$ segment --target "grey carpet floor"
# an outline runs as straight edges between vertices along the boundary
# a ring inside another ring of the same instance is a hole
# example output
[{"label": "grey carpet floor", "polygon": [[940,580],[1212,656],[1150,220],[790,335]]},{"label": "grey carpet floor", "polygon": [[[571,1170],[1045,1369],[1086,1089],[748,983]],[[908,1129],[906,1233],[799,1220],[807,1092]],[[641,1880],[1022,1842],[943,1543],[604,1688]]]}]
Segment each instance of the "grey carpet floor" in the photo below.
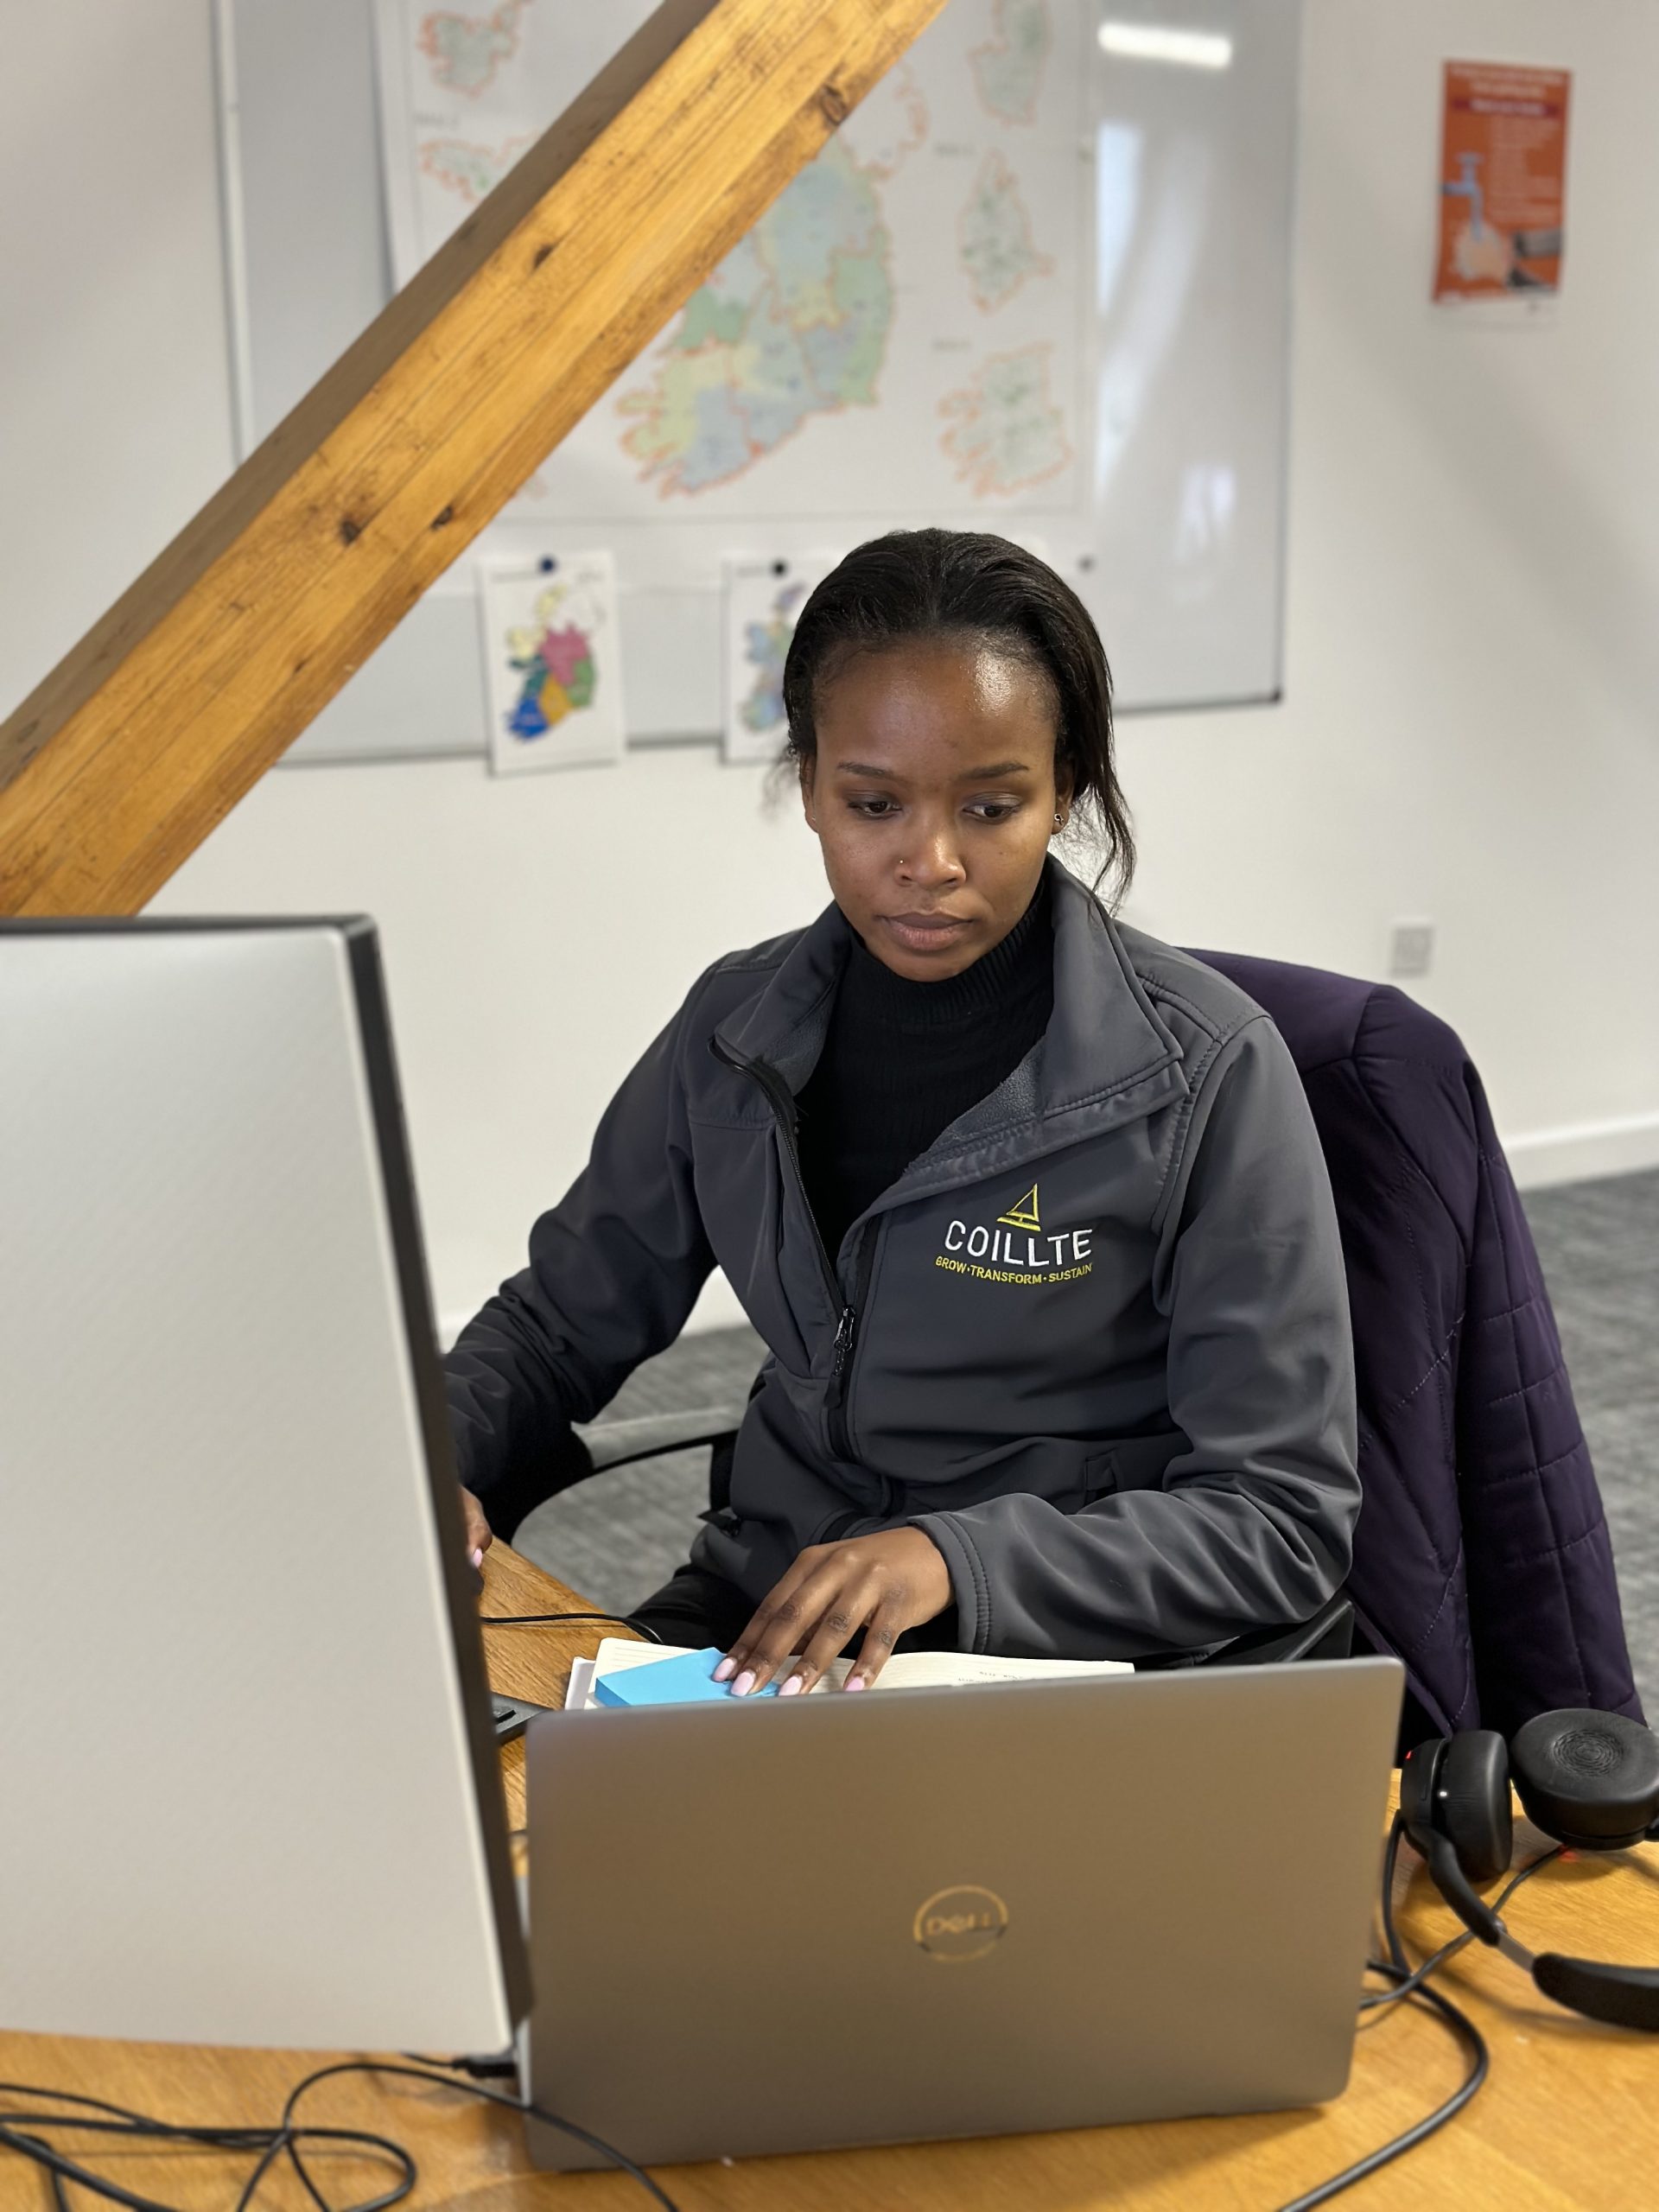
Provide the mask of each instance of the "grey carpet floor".
[{"label": "grey carpet floor", "polygon": [[1525,1201],[1562,1338],[1566,1361],[1611,1530],[1627,1634],[1637,1685],[1649,1719],[1659,1720],[1659,1170],[1532,1192]]},{"label": "grey carpet floor", "polygon": [[[1651,1717],[1659,1710],[1659,1171],[1535,1192],[1525,1201],[1561,1331],[1569,1372],[1604,1496],[1613,1538],[1636,1679]],[[706,1497],[707,1452],[699,1449],[603,1473],[538,1510],[522,1524],[517,1541],[525,1553],[606,1609],[626,1610],[657,1587],[684,1558]],[[602,1418],[603,1422],[743,1399],[763,1352],[753,1332],[741,1327],[686,1338],[635,1372]]]}]

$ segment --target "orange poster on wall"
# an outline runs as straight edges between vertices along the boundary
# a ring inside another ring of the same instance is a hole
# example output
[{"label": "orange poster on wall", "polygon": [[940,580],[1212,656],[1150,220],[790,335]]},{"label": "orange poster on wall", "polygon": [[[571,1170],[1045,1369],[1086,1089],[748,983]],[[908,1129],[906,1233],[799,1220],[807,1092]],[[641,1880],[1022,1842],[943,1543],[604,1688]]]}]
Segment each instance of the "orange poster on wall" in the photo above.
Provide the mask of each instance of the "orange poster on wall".
[{"label": "orange poster on wall", "polygon": [[1559,289],[1563,248],[1566,151],[1570,72],[1450,61],[1445,67],[1439,256],[1434,286],[1436,301],[1554,293]]}]

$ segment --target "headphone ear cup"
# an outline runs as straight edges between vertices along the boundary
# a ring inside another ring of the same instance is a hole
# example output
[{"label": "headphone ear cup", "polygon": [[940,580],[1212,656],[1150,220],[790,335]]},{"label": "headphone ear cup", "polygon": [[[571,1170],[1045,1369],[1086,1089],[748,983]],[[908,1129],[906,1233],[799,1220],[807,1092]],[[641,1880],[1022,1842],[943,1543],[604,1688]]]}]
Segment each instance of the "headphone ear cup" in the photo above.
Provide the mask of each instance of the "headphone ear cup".
[{"label": "headphone ear cup", "polygon": [[1429,1837],[1434,1827],[1435,1785],[1449,1741],[1442,1738],[1427,1739],[1409,1749],[1402,1763],[1399,1807],[1407,1835],[1420,1853],[1427,1857],[1429,1851]]},{"label": "headphone ear cup", "polygon": [[1640,1842],[1659,1811],[1659,1736],[1625,1716],[1579,1708],[1537,1715],[1525,1724],[1514,1739],[1511,1756],[1516,1786],[1527,1815],[1541,1830],[1570,1847],[1592,1850],[1624,1849]]},{"label": "headphone ear cup", "polygon": [[1491,1881],[1507,1869],[1511,1857],[1513,1830],[1509,1782],[1509,1754],[1503,1737],[1490,1729],[1462,1732],[1449,1738],[1435,1783],[1434,1826],[1447,1837],[1470,1883],[1477,1885]]}]

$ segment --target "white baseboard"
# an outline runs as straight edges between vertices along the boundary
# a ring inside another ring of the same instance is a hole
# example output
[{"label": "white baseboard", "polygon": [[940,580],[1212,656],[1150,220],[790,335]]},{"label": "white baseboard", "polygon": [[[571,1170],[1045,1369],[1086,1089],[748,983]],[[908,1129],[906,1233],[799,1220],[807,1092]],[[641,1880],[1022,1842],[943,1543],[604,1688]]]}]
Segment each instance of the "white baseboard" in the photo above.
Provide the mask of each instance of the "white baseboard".
[{"label": "white baseboard", "polygon": [[1502,1141],[1518,1187],[1527,1189],[1627,1173],[1659,1166],[1659,1112],[1611,1118],[1505,1137]]}]

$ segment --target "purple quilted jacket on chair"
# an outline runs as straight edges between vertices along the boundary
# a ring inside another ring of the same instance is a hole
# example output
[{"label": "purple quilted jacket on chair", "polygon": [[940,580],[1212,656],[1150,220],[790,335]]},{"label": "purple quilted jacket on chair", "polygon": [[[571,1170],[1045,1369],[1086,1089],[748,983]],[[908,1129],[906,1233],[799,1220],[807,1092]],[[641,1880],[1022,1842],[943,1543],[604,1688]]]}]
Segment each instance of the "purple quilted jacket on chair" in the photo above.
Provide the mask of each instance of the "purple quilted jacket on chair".
[{"label": "purple quilted jacket on chair", "polygon": [[1421,1715],[1437,1730],[1487,1726],[1509,1734],[1537,1711],[1580,1705],[1641,1717],[1624,1637],[1610,1538],[1535,1246],[1477,1074],[1455,1033],[1397,989],[1306,968],[1233,955],[1198,953],[1262,1006],[1286,1039],[1304,1082],[1334,1187],[1351,1298],[1358,1385],[1363,1503],[1349,1587],[1362,1641],[1402,1659]]}]

